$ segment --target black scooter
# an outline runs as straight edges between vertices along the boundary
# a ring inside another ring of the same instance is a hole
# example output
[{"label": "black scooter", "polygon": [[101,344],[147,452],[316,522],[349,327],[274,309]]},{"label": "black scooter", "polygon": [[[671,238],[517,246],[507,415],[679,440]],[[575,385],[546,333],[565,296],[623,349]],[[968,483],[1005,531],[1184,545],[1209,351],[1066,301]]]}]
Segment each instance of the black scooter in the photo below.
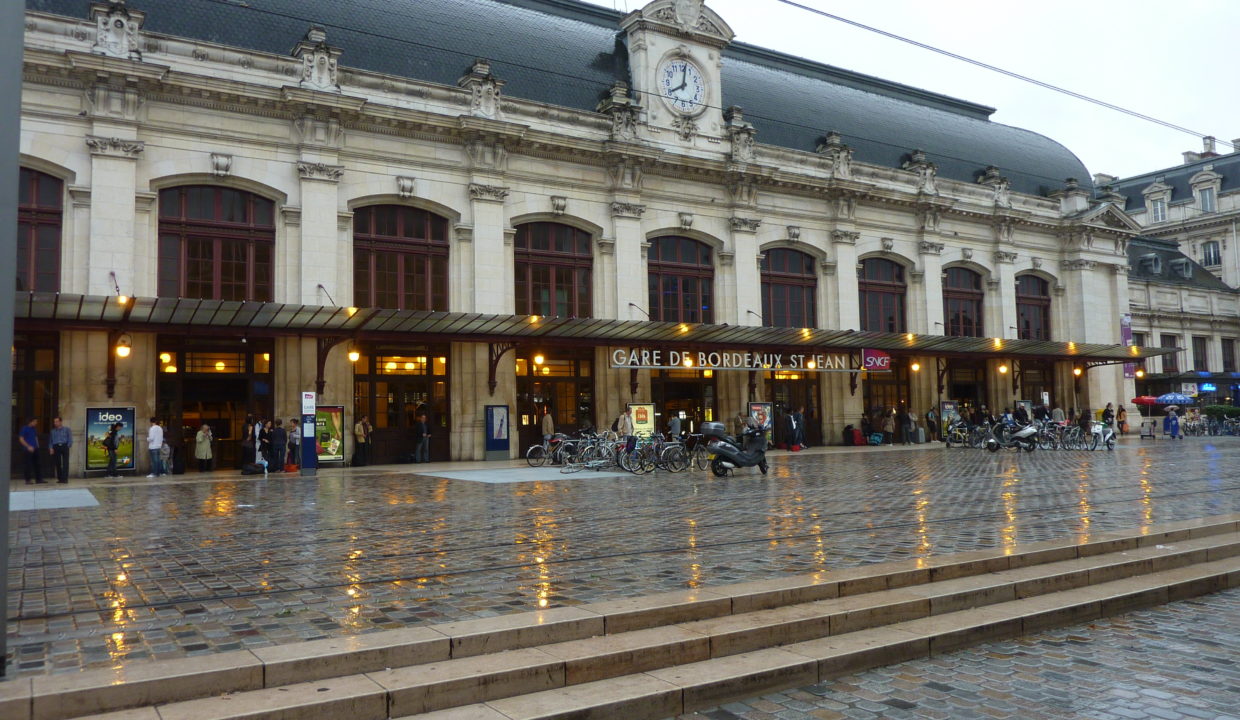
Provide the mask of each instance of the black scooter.
[{"label": "black scooter", "polygon": [[765,457],[766,441],[765,431],[755,428],[746,429],[739,440],[726,434],[726,428],[722,423],[709,422],[701,424],[702,435],[708,439],[708,449],[714,456],[711,462],[712,473],[718,477],[725,477],[732,469],[757,466],[763,475],[770,469]]}]

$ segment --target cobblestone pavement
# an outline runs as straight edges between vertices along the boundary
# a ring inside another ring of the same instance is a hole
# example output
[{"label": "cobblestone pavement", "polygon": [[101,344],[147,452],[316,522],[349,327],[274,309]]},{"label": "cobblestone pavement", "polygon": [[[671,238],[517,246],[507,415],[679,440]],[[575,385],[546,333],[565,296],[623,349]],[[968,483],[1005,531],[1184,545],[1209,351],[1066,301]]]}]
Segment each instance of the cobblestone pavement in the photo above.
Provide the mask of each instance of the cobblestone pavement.
[{"label": "cobblestone pavement", "polygon": [[931,659],[911,661],[826,682],[681,716],[679,720],[863,720],[921,718],[952,720],[1004,718],[1086,720],[1240,720],[1240,589],[1228,591],[1104,620],[983,645]]},{"label": "cobblestone pavement", "polygon": [[782,455],[764,480],[753,468],[719,480],[705,473],[597,478],[582,473],[551,481],[494,485],[374,469],[337,471],[314,478],[288,477],[89,483],[99,507],[12,512],[8,634],[17,676],[114,666],[130,660],[175,657],[590,602],[598,600],[1071,536],[1082,540],[1097,532],[1240,511],[1240,439],[1227,437],[1140,445],[1130,440],[1115,451],[1000,453],[955,449],[858,449],[846,453]]}]

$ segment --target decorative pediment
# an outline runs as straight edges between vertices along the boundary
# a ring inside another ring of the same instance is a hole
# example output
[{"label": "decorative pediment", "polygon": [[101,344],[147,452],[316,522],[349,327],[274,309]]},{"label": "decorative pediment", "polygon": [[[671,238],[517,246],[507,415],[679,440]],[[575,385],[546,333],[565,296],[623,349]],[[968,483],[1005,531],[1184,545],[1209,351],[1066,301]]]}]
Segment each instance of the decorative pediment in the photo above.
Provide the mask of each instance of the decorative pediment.
[{"label": "decorative pediment", "polygon": [[1189,180],[1190,185],[1194,187],[1207,186],[1220,183],[1222,179],[1222,175],[1214,171],[1212,165],[1208,165],[1200,171],[1193,175]]},{"label": "decorative pediment", "polygon": [[1113,203],[1107,202],[1101,204],[1078,218],[1079,222],[1097,227],[1100,226],[1126,232],[1141,233],[1141,226],[1133,220]]},{"label": "decorative pediment", "polygon": [[1141,194],[1147,197],[1164,194],[1169,195],[1172,189],[1170,185],[1168,185],[1161,181],[1157,181],[1142,190]]},{"label": "decorative pediment", "polygon": [[729,25],[716,13],[705,5],[704,0],[654,0],[641,9],[632,13],[622,21],[622,27],[627,28],[638,22],[656,26],[668,32],[691,37],[701,41],[713,41],[713,45],[730,43],[735,34]]}]

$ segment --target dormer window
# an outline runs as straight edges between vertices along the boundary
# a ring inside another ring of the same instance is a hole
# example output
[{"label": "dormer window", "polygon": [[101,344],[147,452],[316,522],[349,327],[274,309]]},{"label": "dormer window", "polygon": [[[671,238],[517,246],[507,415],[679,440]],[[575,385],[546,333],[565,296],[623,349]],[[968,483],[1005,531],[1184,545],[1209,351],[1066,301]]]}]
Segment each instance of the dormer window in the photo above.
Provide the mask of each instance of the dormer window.
[{"label": "dormer window", "polygon": [[1166,221],[1167,217],[1167,202],[1163,199],[1152,199],[1150,202],[1151,222],[1157,223]]},{"label": "dormer window", "polygon": [[1207,241],[1202,246],[1202,264],[1209,267],[1222,265],[1221,260],[1220,243],[1216,241]]},{"label": "dormer window", "polygon": [[1178,258],[1172,260],[1170,264],[1172,273],[1177,276],[1183,279],[1191,279],[1192,275],[1192,270],[1191,261],[1186,258]]},{"label": "dormer window", "polygon": [[1140,256],[1138,262],[1139,268],[1144,272],[1151,275],[1160,275],[1162,271],[1162,259],[1156,252]]},{"label": "dormer window", "polygon": [[1204,213],[1211,213],[1216,211],[1216,200],[1215,189],[1212,187],[1205,187],[1198,190],[1198,195],[1200,210]]}]

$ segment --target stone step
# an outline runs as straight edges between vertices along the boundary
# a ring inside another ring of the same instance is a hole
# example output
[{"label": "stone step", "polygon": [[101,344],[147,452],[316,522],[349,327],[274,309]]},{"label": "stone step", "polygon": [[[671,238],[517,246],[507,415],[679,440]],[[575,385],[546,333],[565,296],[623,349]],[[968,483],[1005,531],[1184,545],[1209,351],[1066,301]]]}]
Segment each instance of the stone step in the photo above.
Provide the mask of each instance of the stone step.
[{"label": "stone step", "polygon": [[[590,605],[300,643],[157,663],[135,663],[113,670],[49,676],[0,683],[0,718],[59,720],[130,708],[172,704],[229,693],[281,690],[286,694],[316,681],[369,674],[389,699],[396,697],[407,715],[437,709],[416,699],[419,695],[468,697],[470,686],[488,688],[471,703],[560,685],[571,686],[820,638],[903,620],[910,620],[1219,559],[1240,553],[1239,514],[1152,527],[1144,532],[1108,533],[1083,543],[1064,540],[826,572],[796,577],[602,602]],[[454,691],[430,694],[425,678],[434,675]],[[544,655],[516,655],[510,651],[535,648]],[[512,660],[525,657],[529,668]]]}]

